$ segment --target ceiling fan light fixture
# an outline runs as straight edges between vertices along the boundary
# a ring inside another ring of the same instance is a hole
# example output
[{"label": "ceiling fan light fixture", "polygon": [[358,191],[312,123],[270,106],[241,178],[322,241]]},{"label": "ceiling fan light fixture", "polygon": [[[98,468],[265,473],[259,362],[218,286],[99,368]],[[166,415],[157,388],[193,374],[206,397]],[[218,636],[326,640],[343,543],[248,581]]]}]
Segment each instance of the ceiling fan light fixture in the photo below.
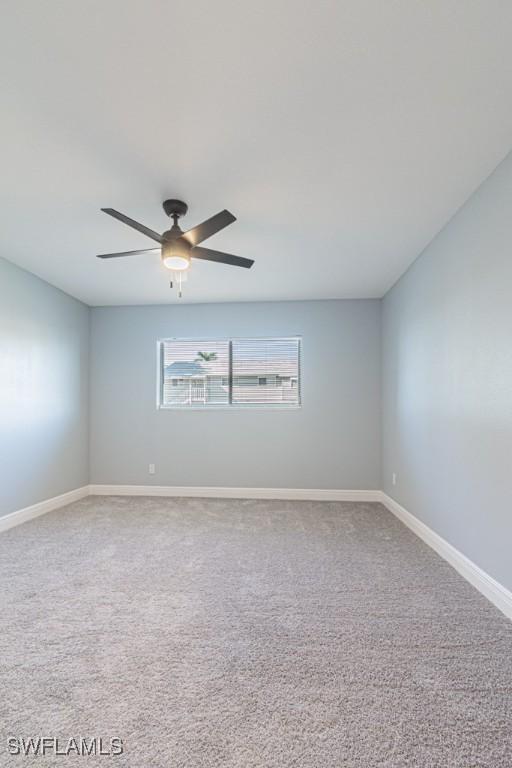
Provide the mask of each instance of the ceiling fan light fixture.
[{"label": "ceiling fan light fixture", "polygon": [[163,264],[169,269],[175,271],[183,271],[188,269],[190,265],[190,259],[185,256],[181,255],[167,255],[162,257]]},{"label": "ceiling fan light fixture", "polygon": [[191,246],[186,242],[182,242],[180,238],[171,229],[168,233],[164,233],[164,237],[170,237],[162,243],[161,257],[163,264],[169,269],[175,271],[183,271],[188,269],[190,265],[190,256]]}]

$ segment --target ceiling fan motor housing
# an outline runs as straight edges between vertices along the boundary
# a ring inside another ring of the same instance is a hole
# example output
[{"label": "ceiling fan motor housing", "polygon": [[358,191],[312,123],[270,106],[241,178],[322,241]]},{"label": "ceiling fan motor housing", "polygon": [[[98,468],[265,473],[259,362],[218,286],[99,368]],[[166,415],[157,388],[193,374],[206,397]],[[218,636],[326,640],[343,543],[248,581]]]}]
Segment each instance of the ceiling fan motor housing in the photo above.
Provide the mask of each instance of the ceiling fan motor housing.
[{"label": "ceiling fan motor housing", "polygon": [[[172,239],[165,239],[161,248],[161,258],[165,265],[178,270],[185,269],[189,266],[190,262],[192,246],[186,240],[179,238],[173,233]],[[165,238],[171,231],[163,234]]]}]

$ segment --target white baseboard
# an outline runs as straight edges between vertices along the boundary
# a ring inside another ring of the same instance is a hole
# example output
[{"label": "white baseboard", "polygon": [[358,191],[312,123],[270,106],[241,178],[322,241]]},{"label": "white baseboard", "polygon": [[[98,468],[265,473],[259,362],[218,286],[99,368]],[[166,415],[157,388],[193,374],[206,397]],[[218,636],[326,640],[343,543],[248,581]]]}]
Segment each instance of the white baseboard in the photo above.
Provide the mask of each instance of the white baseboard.
[{"label": "white baseboard", "polygon": [[382,492],[381,501],[390,511],[454,568],[470,583],[501,611],[512,620],[512,593],[463,554],[408,511],[388,495]]},{"label": "white baseboard", "polygon": [[330,489],[262,488],[210,487],[195,487],[136,485],[89,485],[90,494],[97,495],[159,496],[177,497],[224,498],[257,499],[298,500],[355,501],[376,502],[381,500],[381,492],[376,490],[344,490]]},{"label": "white baseboard", "polygon": [[7,530],[22,523],[83,498],[89,495],[89,485],[73,490],[52,498],[42,501],[25,508],[15,511],[0,518],[0,532]]}]

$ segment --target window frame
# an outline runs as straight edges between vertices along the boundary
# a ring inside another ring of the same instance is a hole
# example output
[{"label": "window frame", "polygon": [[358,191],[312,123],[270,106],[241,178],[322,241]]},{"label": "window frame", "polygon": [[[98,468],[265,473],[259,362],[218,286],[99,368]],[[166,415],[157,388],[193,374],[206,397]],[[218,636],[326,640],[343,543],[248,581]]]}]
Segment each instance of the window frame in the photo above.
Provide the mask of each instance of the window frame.
[{"label": "window frame", "polygon": [[[184,412],[191,411],[229,411],[240,410],[244,411],[275,410],[290,411],[302,409],[303,400],[302,381],[303,357],[303,339],[300,334],[283,336],[205,337],[168,337],[157,339],[157,346],[156,364],[157,372],[157,395],[156,404],[157,410],[167,410]],[[229,402],[225,404],[215,405],[185,406],[165,404],[163,396],[164,388],[164,344],[170,342],[197,342],[225,342],[229,344],[228,366],[228,384]],[[265,341],[297,341],[297,402],[287,405],[279,403],[259,403],[255,404],[233,403],[232,398],[233,375],[232,354],[232,342],[246,340]]]}]

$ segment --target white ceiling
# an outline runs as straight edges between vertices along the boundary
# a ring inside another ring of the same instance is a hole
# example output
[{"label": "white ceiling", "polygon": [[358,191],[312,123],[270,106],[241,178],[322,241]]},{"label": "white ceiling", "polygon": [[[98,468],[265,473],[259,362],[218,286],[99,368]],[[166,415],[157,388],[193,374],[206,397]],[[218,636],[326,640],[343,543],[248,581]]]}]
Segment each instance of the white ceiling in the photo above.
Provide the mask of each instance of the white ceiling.
[{"label": "white ceiling", "polygon": [[260,0],[254,3],[237,0],[88,0],[84,2],[21,0],[3,6],[0,36],[1,102],[0,188],[1,200],[0,254],[91,305],[161,303],[177,300],[157,255],[102,262],[94,254],[151,247],[153,242],[98,211],[109,205],[161,232],[169,225],[160,204],[167,197],[180,197],[189,203],[189,214],[182,224],[187,229],[226,206],[239,220],[203,245],[256,259],[252,271],[195,261],[186,287],[185,302],[382,296],[512,146],[512,4],[498,0]]}]

